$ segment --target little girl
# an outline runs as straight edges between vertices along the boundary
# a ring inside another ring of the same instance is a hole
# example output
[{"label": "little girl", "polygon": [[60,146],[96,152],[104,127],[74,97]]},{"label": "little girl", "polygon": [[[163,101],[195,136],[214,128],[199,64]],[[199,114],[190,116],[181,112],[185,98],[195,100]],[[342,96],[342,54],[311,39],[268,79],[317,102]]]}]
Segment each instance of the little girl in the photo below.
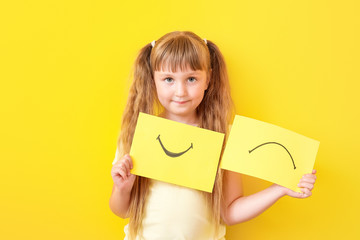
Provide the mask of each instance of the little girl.
[{"label": "little girl", "polygon": [[[148,44],[141,49],[135,62],[133,79],[126,107],[124,111],[121,130],[111,173],[114,183],[109,203],[112,212],[122,218],[130,218],[129,224],[125,226],[126,239],[225,239],[225,225],[232,225],[246,221],[255,217],[260,214],[282,197],[286,195],[297,198],[305,198],[311,196],[316,177],[314,169],[311,174],[305,174],[298,184],[303,193],[298,193],[279,185],[275,184],[264,190],[252,195],[244,196],[241,181],[241,174],[225,170],[218,169],[212,194],[131,174],[132,162],[129,154],[139,111],[187,124],[223,133],[228,137],[230,121],[233,119],[234,113],[225,61],[217,46],[211,41],[204,39],[189,31],[178,31],[168,33],[158,40]],[[224,140],[223,151],[226,144]]]}]

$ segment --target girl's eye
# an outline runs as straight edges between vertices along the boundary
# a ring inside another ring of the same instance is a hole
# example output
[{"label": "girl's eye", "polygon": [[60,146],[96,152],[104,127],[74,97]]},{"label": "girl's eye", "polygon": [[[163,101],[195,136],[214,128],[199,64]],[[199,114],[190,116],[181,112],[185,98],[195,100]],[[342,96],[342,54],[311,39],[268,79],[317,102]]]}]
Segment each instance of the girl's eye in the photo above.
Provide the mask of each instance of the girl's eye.
[{"label": "girl's eye", "polygon": [[189,82],[195,82],[197,80],[193,77],[191,77],[187,80],[189,80]]},{"label": "girl's eye", "polygon": [[168,83],[172,83],[173,81],[173,79],[171,78],[165,78],[164,81]]}]

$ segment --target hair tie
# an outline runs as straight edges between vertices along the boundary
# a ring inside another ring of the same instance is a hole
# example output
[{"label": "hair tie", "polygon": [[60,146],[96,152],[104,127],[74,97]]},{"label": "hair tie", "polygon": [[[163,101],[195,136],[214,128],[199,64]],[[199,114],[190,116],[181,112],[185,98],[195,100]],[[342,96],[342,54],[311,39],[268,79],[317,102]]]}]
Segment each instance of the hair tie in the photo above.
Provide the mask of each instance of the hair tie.
[{"label": "hair tie", "polygon": [[207,41],[204,37],[203,41],[204,40],[207,45]]}]

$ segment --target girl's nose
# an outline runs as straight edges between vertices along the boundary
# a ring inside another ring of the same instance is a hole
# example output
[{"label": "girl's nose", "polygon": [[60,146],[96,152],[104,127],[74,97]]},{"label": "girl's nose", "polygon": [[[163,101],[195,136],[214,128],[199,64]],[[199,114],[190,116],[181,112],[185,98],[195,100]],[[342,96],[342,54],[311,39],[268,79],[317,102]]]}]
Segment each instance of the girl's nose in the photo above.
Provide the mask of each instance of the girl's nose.
[{"label": "girl's nose", "polygon": [[175,95],[178,97],[181,97],[186,95],[186,88],[185,84],[180,82],[180,83],[177,84],[176,87]]}]

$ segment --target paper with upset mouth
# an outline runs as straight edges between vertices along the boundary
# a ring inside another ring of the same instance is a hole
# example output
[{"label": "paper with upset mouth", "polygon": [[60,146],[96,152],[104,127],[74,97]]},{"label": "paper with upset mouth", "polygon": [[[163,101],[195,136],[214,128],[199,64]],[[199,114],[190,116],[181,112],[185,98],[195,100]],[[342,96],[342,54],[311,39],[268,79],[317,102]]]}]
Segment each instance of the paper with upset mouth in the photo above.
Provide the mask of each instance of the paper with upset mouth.
[{"label": "paper with upset mouth", "polygon": [[223,169],[234,171],[263,179],[286,187],[298,192],[301,192],[297,185],[304,174],[311,173],[313,168],[319,145],[319,141],[307,137],[275,125],[247,117],[236,115],[228,139],[221,162],[220,167]]}]

